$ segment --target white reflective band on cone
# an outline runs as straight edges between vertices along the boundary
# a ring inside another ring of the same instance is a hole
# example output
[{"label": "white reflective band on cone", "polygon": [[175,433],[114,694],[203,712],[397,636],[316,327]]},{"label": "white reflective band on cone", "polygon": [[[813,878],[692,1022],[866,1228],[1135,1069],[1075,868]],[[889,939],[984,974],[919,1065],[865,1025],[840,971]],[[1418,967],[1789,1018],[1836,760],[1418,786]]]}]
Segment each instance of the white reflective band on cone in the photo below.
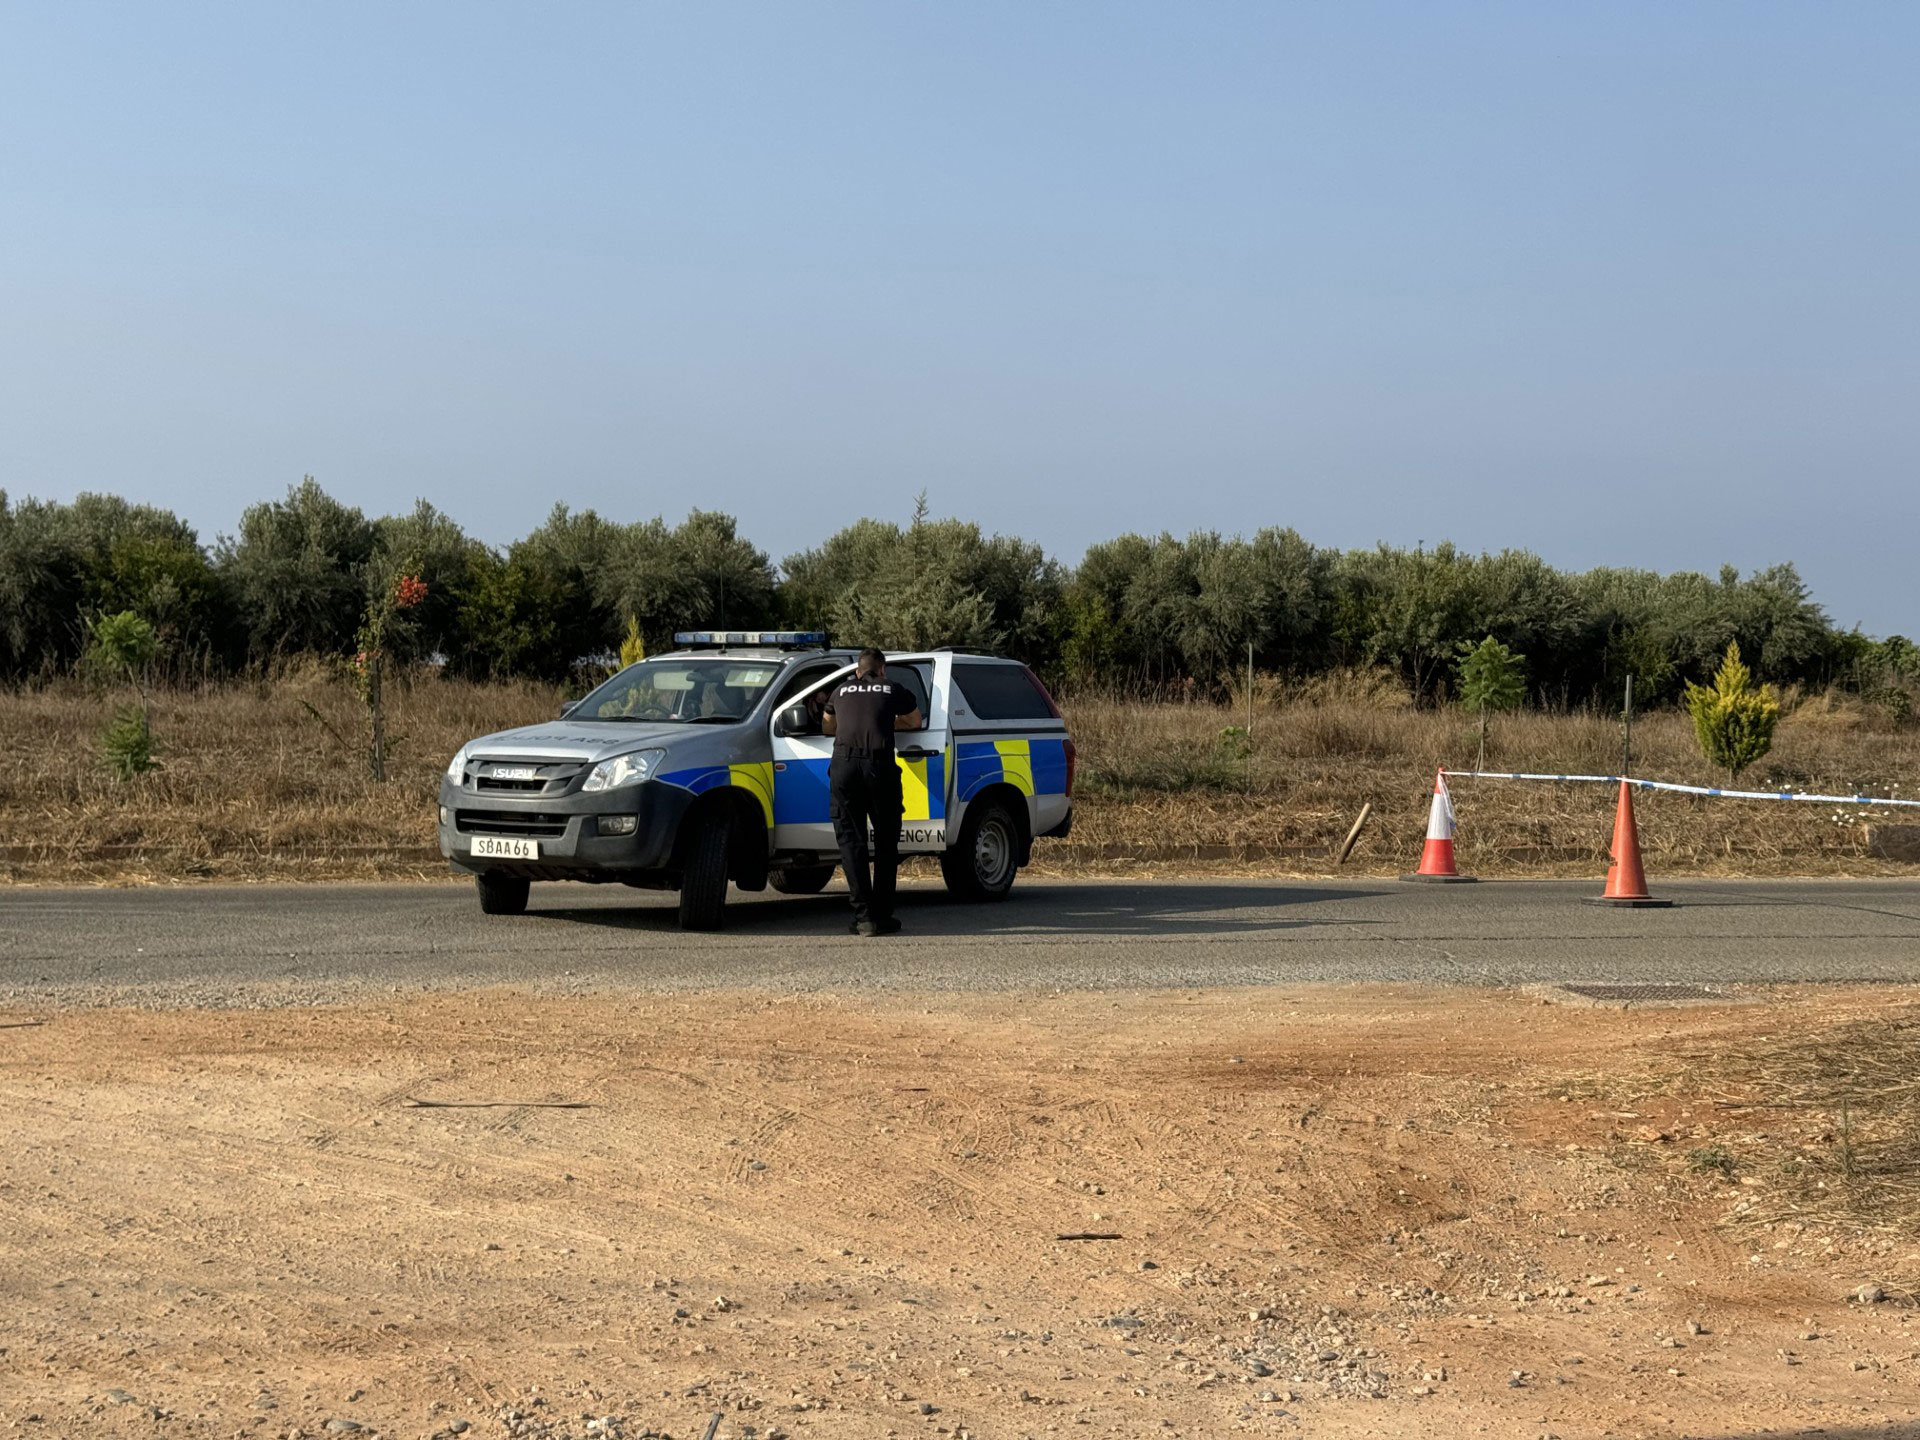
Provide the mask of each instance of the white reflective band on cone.
[{"label": "white reflective band on cone", "polygon": [[1449,792],[1441,775],[1437,775],[1430,813],[1427,835],[1428,840],[1443,840],[1450,841],[1454,838],[1457,823]]}]

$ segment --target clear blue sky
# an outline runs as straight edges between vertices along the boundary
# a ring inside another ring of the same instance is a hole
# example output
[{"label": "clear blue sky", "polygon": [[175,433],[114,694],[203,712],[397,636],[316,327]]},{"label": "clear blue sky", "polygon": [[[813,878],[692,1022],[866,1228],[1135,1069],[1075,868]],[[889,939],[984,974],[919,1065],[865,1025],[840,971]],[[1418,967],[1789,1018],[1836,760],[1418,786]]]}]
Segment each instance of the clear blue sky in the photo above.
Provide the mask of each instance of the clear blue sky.
[{"label": "clear blue sky", "polygon": [[106,489],[177,508],[210,536],[305,473],[374,512],[428,498],[495,543],[525,533],[557,499],[622,518],[725,508],[777,559],[866,512],[903,519],[923,487],[937,510],[1040,540],[1066,560],[1116,532],[1292,525],[1323,545],[1430,542],[1532,547],[1557,564],[1713,569],[1795,560],[1840,622],[1920,635],[1920,7],[1907,4],[795,4],[62,4],[0,9],[0,488],[53,498]]}]

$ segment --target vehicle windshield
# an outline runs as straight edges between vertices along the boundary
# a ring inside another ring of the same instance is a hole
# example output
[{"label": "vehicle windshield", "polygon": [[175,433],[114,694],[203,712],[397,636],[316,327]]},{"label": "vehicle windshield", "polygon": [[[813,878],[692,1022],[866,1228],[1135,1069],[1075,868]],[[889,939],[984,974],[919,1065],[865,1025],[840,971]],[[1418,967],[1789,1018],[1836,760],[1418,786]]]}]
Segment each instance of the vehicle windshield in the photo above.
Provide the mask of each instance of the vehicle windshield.
[{"label": "vehicle windshield", "polygon": [[715,724],[741,720],[748,715],[783,668],[780,662],[720,658],[696,659],[661,658],[631,665],[585,697],[570,714],[579,719]]}]

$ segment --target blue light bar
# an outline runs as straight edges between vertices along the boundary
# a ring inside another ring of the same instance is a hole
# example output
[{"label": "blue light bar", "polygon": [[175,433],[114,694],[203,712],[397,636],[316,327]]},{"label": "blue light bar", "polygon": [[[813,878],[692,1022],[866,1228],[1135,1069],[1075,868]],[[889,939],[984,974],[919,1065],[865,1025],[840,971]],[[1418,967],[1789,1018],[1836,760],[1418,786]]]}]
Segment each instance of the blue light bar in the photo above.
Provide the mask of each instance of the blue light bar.
[{"label": "blue light bar", "polygon": [[780,631],[742,632],[738,631],[677,632],[673,638],[674,645],[689,648],[710,648],[736,646],[781,648],[827,648],[829,638],[826,632]]}]

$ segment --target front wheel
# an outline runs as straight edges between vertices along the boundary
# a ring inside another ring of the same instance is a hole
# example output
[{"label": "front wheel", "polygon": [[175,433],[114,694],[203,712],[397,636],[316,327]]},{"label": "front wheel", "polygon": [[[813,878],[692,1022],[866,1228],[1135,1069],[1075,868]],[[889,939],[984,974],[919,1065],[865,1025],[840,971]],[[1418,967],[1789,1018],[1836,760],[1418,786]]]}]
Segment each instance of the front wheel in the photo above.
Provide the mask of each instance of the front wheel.
[{"label": "front wheel", "polygon": [[992,801],[970,809],[963,825],[958,845],[941,854],[941,867],[948,890],[957,897],[975,901],[1000,900],[1011,890],[1019,864],[1020,826],[1009,808],[1002,802]]},{"label": "front wheel", "polygon": [[515,915],[524,913],[527,907],[530,893],[530,881],[524,878],[498,873],[480,873],[475,878],[482,913],[493,915]]},{"label": "front wheel", "polygon": [[679,901],[679,922],[682,929],[693,931],[714,931],[720,929],[728,881],[729,826],[723,816],[710,814],[699,819],[693,832],[688,838],[685,869],[681,881]]}]

